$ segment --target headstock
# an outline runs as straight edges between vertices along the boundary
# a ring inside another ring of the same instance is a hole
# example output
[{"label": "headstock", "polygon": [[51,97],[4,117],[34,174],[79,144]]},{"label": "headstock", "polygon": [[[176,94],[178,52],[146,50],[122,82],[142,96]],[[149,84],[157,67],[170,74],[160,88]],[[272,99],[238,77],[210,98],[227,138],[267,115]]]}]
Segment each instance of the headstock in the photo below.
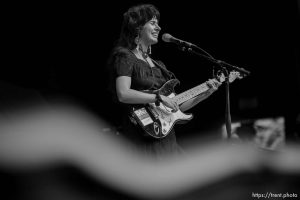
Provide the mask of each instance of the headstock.
[{"label": "headstock", "polygon": [[[229,81],[230,83],[234,81],[236,79],[242,79],[243,77],[239,72],[235,71],[231,71],[229,74]],[[219,72],[217,76],[218,81],[222,83],[223,82],[226,80],[226,77],[223,72]]]}]

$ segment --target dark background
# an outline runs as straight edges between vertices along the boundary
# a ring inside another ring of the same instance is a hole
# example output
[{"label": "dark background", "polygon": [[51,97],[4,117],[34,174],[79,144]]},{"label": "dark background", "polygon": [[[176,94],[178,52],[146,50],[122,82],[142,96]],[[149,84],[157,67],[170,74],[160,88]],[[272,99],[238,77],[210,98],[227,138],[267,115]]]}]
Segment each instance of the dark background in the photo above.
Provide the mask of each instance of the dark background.
[{"label": "dark background", "polygon": [[[299,108],[300,79],[299,64],[299,4],[296,0],[286,1],[223,1],[211,0],[209,1],[186,1],[182,2],[170,1],[146,1],[155,5],[161,12],[161,33],[169,33],[178,38],[194,43],[218,59],[251,71],[251,75],[241,80],[237,80],[230,86],[231,113],[233,121],[265,117],[285,116],[287,120],[287,129],[294,129]],[[123,13],[131,6],[143,2],[139,1],[101,1],[101,3],[89,3],[83,2],[61,3],[53,2],[12,4],[2,7],[5,11],[3,18],[2,36],[3,46],[3,62],[1,68],[1,80],[4,86],[14,88],[17,94],[24,89],[37,95],[46,100],[51,99],[55,96],[64,96],[74,100],[114,125],[118,112],[113,105],[107,90],[108,73],[105,65],[114,42],[118,37],[121,25]],[[159,43],[152,48],[153,58],[162,60],[181,82],[176,88],[177,93],[184,91],[205,81],[212,77],[212,64],[202,58],[178,50],[174,44],[165,43],[159,39]],[[178,126],[177,130],[179,138],[194,134],[204,134],[205,130],[218,127],[224,122],[225,102],[225,89],[224,84],[214,95],[191,110],[194,115],[194,119],[186,125]]]},{"label": "dark background", "polygon": [[[103,1],[97,3],[77,2],[64,3],[42,1],[41,3],[13,3],[2,5],[1,42],[2,52],[0,80],[0,111],[6,111],[7,107],[13,108],[29,100],[36,100],[44,102],[53,102],[56,96],[75,101],[100,117],[115,125],[118,118],[118,110],[114,107],[107,90],[108,75],[105,65],[114,42],[118,37],[122,20],[122,14],[131,6],[142,1]],[[196,44],[218,59],[251,71],[251,75],[241,80],[236,80],[230,87],[231,113],[233,121],[270,117],[284,116],[286,120],[287,137],[293,140],[295,131],[300,131],[300,122],[295,122],[299,112],[300,76],[299,57],[299,19],[300,3],[295,0],[286,1],[258,0],[239,1],[235,0],[219,1],[215,0],[199,1],[162,1],[146,1],[157,6],[161,13],[161,33],[169,33],[176,37]],[[4,172],[0,169],[2,196],[9,195],[10,199],[57,199],[65,195],[67,199],[79,199],[78,194],[84,199],[93,199],[105,196],[109,199],[125,199],[124,194],[96,181],[77,169],[66,167],[27,173]],[[251,192],[265,191],[258,188],[265,188],[267,192],[279,191],[283,193],[296,191],[299,178],[293,174],[282,176],[268,172],[258,173],[253,172],[235,176],[201,188],[182,199],[193,199],[204,196],[210,199],[233,198],[233,193],[240,199],[250,197]],[[200,57],[179,51],[173,44],[165,43],[160,40],[158,44],[153,46],[153,57],[162,60],[170,70],[174,72],[181,83],[176,89],[177,93],[184,91],[205,81],[212,76],[212,65]],[[215,94],[191,110],[195,118],[186,125],[177,125],[176,130],[179,142],[191,136],[208,135],[224,123],[225,101],[225,88],[223,84]]]}]

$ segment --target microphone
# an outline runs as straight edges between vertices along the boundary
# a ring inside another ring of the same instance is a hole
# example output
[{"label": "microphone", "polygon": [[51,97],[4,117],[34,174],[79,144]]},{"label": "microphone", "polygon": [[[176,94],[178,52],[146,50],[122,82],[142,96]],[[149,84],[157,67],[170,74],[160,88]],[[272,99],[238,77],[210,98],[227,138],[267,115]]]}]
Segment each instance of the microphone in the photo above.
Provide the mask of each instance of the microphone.
[{"label": "microphone", "polygon": [[178,45],[181,45],[189,47],[193,47],[197,46],[189,42],[184,41],[174,37],[171,35],[167,33],[164,33],[162,36],[162,40],[165,42],[169,42],[174,43]]}]

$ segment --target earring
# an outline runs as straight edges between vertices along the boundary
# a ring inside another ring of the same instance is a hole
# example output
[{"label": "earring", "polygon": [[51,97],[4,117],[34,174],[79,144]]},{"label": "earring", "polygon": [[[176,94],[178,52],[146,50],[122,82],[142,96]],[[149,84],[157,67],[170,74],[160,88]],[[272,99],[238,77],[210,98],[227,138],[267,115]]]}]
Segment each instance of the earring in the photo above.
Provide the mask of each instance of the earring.
[{"label": "earring", "polygon": [[151,46],[149,46],[147,50],[147,54],[151,55]]},{"label": "earring", "polygon": [[142,47],[140,43],[138,43],[137,48],[138,51],[143,53],[143,51]]}]

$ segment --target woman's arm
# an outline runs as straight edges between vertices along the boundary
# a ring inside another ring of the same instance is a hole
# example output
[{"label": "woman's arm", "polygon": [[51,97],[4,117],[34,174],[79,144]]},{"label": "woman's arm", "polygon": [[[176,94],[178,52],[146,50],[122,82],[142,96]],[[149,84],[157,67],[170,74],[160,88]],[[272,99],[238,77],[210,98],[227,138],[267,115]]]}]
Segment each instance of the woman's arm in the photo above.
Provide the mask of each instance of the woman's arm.
[{"label": "woman's arm", "polygon": [[206,82],[209,88],[206,92],[195,97],[187,101],[180,105],[179,109],[183,112],[190,109],[202,101],[208,98],[211,94],[215,92],[221,84],[221,83],[215,80],[216,79],[211,79]]},{"label": "woman's arm", "polygon": [[[154,103],[156,100],[156,94],[151,94],[131,89],[131,77],[125,76],[118,76],[116,80],[116,90],[118,98],[119,101],[123,103],[132,104],[139,104]],[[165,96],[161,95],[162,103],[166,106],[176,111],[178,110],[178,106],[174,100]]]},{"label": "woman's arm", "polygon": [[116,91],[118,99],[120,102],[130,104],[139,104],[154,103],[156,100],[156,95],[138,91],[137,90],[131,89],[131,77],[125,76],[121,76],[116,78]]}]

